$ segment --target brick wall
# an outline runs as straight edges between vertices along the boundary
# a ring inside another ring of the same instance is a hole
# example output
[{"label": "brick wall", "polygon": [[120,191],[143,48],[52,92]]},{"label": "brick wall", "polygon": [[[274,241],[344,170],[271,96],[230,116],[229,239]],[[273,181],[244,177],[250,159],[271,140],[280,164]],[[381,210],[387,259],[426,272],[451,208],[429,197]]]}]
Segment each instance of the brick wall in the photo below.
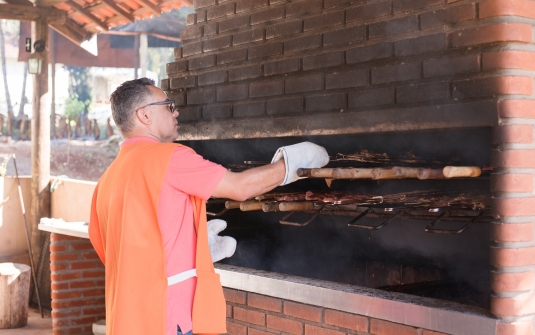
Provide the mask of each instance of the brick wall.
[{"label": "brick wall", "polygon": [[[373,119],[382,110],[394,110],[398,116],[411,111],[412,119],[391,127],[387,131],[406,130],[406,124],[420,122],[414,111],[427,114],[437,110],[436,106],[449,106],[456,116],[474,114],[485,101],[484,107],[496,116],[491,183],[493,197],[494,233],[491,250],[493,270],[491,312],[502,320],[498,334],[533,334],[535,307],[535,245],[533,227],[535,220],[535,194],[533,190],[533,177],[535,173],[535,146],[533,142],[533,127],[535,123],[535,99],[533,83],[535,64],[534,30],[535,22],[535,0],[297,0],[194,0],[195,12],[188,17],[188,28],[182,31],[183,47],[175,50],[175,62],[167,65],[168,78],[161,81],[161,86],[180,108],[181,132],[184,138],[264,137],[262,127],[272,120],[284,118],[277,126],[286,127],[296,120],[324,118],[326,125],[336,119],[351,120],[351,116],[369,125],[368,130],[375,131]],[[235,329],[244,332],[248,326],[237,321]],[[277,319],[273,317],[260,316],[260,323]],[[304,321],[288,318],[290,324]],[[370,329],[375,322],[368,320]],[[258,128],[247,126],[254,123]]]},{"label": "brick wall", "polygon": [[55,233],[51,233],[51,265],[53,331],[53,335],[92,334],[92,323],[105,318],[104,281],[104,267],[93,248],[89,240]]},{"label": "brick wall", "polygon": [[303,304],[252,293],[224,288],[227,305],[227,330],[229,335],[268,335],[277,334],[312,335],[374,334],[381,335],[391,334],[406,335],[446,335],[441,333],[363,316],[310,305]]}]

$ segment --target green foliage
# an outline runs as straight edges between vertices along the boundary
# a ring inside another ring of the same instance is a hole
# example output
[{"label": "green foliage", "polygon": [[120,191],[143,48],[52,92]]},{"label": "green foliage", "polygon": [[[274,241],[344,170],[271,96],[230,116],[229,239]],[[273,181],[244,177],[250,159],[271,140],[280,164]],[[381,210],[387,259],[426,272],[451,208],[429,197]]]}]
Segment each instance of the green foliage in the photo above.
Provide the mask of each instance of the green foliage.
[{"label": "green foliage", "polygon": [[80,115],[86,115],[89,111],[89,106],[91,102],[92,96],[91,98],[90,75],[90,68],[73,66],[65,66],[70,75],[69,92],[71,96],[76,95],[78,100],[85,103],[84,109],[80,111]]},{"label": "green foliage", "polygon": [[87,111],[89,106],[91,102],[90,100],[81,101],[76,93],[70,95],[70,97],[65,100],[65,115],[69,121],[73,121],[77,119],[82,114]]}]

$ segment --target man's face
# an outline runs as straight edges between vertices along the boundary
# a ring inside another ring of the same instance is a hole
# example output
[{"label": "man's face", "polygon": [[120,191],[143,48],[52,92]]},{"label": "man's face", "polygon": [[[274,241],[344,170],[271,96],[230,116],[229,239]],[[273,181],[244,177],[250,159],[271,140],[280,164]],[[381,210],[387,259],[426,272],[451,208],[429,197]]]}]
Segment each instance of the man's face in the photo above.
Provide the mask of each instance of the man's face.
[{"label": "man's face", "polygon": [[[171,142],[177,138],[178,134],[178,111],[171,112],[168,107],[168,105],[153,105],[148,107],[151,111],[152,125],[152,133],[159,138],[161,142]],[[147,103],[159,102],[168,99],[167,95],[160,89],[153,86],[148,86],[152,93],[151,99],[148,99]]]}]

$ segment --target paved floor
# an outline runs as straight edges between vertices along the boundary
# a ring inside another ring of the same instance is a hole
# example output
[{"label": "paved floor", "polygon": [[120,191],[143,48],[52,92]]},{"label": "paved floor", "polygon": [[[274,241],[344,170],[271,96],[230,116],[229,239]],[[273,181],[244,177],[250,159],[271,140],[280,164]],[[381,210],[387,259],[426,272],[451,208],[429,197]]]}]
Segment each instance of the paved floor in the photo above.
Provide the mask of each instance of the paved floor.
[{"label": "paved floor", "polygon": [[34,308],[30,307],[28,315],[28,323],[25,327],[13,329],[0,329],[0,335],[52,335],[52,320],[49,312],[45,311],[44,314],[44,318],[41,317],[39,310]]}]

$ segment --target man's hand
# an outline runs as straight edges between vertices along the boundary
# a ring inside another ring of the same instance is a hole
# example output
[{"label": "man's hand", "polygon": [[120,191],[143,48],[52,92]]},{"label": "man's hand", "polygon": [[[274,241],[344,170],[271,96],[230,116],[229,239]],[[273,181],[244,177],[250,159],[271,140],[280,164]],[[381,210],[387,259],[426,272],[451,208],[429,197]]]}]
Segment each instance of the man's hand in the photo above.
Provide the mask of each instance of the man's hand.
[{"label": "man's hand", "polygon": [[272,159],[272,163],[276,162],[284,158],[286,169],[286,174],[284,180],[280,185],[285,185],[293,182],[299,179],[304,179],[297,176],[297,169],[302,168],[319,168],[325,166],[329,161],[329,157],[327,151],[322,147],[310,142],[302,142],[297,144],[279,148]]},{"label": "man's hand", "polygon": [[227,223],[223,220],[218,219],[214,219],[207,222],[208,230],[208,239],[211,256],[214,263],[224,258],[231,257],[235,252],[237,243],[235,239],[231,237],[227,236],[219,236],[218,234],[222,231],[227,227]]}]

